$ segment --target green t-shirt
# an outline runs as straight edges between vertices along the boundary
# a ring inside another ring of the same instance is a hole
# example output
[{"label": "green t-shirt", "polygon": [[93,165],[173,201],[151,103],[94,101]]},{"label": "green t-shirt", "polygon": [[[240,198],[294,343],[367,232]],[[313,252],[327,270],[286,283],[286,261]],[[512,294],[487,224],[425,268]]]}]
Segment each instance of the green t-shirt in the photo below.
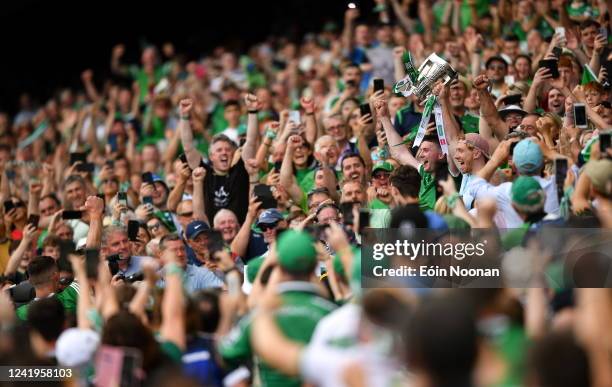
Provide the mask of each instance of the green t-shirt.
[{"label": "green t-shirt", "polygon": [[386,204],[377,198],[376,198],[369,202],[367,207],[373,210],[385,209],[389,209],[390,208],[389,205]]},{"label": "green t-shirt", "polygon": [[145,99],[149,92],[150,87],[156,85],[159,81],[170,73],[171,67],[171,63],[167,63],[160,66],[155,67],[152,79],[149,76],[140,66],[134,65],[130,66],[128,69],[130,75],[138,84],[140,88],[140,102],[144,103]]},{"label": "green t-shirt", "polygon": [[[282,306],[276,311],[276,321],[280,329],[288,339],[306,345],[310,340],[316,326],[319,321],[336,308],[335,304],[318,295],[317,289],[311,282],[284,282],[278,286],[282,302]],[[250,340],[250,329],[253,316],[249,314],[242,319],[220,343],[218,349],[221,356],[226,363],[236,366],[243,363],[253,356]],[[257,361],[262,386],[297,387],[303,385],[299,378],[286,376],[270,367],[262,361]]]},{"label": "green t-shirt", "polygon": [[[476,23],[472,19],[471,9],[466,0],[464,0],[461,5],[460,12],[460,21],[461,29],[464,30],[470,25]],[[442,24],[442,19],[444,12],[446,2],[437,2],[433,7],[436,24],[438,26]],[[477,15],[482,16],[489,11],[489,2],[486,0],[477,0],[476,7]]]},{"label": "green t-shirt", "polygon": [[465,113],[461,118],[461,124],[465,133],[479,133],[479,117],[474,115],[470,113]]},{"label": "green t-shirt", "polygon": [[315,172],[314,170],[307,168],[303,169],[296,169],[296,177],[297,183],[301,189],[304,194],[308,194],[314,188]]},{"label": "green t-shirt", "polygon": [[425,171],[422,163],[419,167],[418,171],[421,177],[421,183],[419,193],[419,204],[421,211],[433,210],[437,199],[436,194],[436,183],[433,175]]},{"label": "green t-shirt", "polygon": [[[72,313],[76,313],[77,304],[80,288],[77,282],[73,281],[69,286],[59,293],[52,295],[55,297],[61,302],[67,312]],[[16,311],[16,314],[19,319],[23,321],[27,321],[27,317],[28,309],[30,304],[20,306]]]}]

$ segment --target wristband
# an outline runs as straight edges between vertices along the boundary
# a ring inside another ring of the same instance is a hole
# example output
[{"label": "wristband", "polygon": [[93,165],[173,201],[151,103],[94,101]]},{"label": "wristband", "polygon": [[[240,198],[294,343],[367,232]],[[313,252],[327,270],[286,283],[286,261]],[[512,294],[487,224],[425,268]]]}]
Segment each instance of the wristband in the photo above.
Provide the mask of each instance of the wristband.
[{"label": "wristband", "polygon": [[183,272],[183,269],[177,264],[173,262],[169,263],[165,266],[165,274],[168,275],[173,275],[177,274],[182,276]]},{"label": "wristband", "polygon": [[258,114],[258,110],[248,110],[248,114]]},{"label": "wristband", "polygon": [[268,129],[265,133],[265,137],[272,140],[276,139],[277,135],[277,133],[273,131]]},{"label": "wristband", "polygon": [[448,197],[446,199],[447,204],[450,209],[454,209],[456,205],[457,201],[460,196],[457,192],[454,193]]},{"label": "wristband", "polygon": [[188,115],[181,115],[180,118],[181,120],[185,120],[186,121],[190,120],[190,116]]}]

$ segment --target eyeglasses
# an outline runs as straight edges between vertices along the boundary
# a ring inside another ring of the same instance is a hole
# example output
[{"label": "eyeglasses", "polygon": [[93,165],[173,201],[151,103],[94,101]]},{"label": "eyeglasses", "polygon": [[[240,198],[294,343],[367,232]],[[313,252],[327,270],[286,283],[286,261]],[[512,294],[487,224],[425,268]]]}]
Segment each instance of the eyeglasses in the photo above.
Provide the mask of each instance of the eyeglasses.
[{"label": "eyeglasses", "polygon": [[156,224],[148,225],[147,227],[149,230],[154,231],[160,228],[161,226],[161,224],[159,223],[154,223]]},{"label": "eyeglasses", "polygon": [[194,212],[186,212],[184,213],[178,213],[178,216],[181,217],[192,217],[193,213]]},{"label": "eyeglasses", "polygon": [[389,178],[390,176],[390,174],[388,173],[379,173],[372,175],[372,178],[377,180]]},{"label": "eyeglasses", "polygon": [[278,226],[278,223],[274,223],[270,224],[263,224],[259,225],[259,227],[263,232],[274,229]]},{"label": "eyeglasses", "polygon": [[330,126],[326,129],[328,130],[326,131],[339,130],[343,128],[344,128],[344,124],[339,124],[334,126]]}]

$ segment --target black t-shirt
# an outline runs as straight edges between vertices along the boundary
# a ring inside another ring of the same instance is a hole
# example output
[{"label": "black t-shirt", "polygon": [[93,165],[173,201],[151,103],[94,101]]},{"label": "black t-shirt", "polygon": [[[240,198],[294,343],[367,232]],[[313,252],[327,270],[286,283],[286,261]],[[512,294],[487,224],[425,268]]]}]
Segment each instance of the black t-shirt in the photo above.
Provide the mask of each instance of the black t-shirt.
[{"label": "black t-shirt", "polygon": [[206,212],[208,218],[211,223],[215,215],[221,208],[226,208],[234,212],[240,223],[244,222],[248,208],[249,198],[249,177],[241,158],[229,171],[227,175],[216,175],[212,166],[205,164],[207,172],[204,182],[204,189]]}]

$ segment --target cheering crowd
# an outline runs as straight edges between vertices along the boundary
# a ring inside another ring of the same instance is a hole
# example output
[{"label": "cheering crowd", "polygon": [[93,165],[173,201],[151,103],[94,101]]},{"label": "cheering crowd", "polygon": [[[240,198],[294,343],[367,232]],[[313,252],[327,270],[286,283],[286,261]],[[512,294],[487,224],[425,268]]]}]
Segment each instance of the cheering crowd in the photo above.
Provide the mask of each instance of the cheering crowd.
[{"label": "cheering crowd", "polygon": [[[81,89],[63,89],[40,105],[23,93],[15,116],[0,112],[0,266],[3,290],[0,294],[0,364],[72,367],[73,379],[48,383],[85,386],[302,386],[612,386],[612,291],[560,280],[549,250],[530,242],[531,233],[548,227],[605,231],[612,227],[612,150],[610,146],[612,69],[608,3],[600,0],[437,0],[377,0],[374,10],[349,4],[342,20],[333,21],[295,41],[276,36],[238,53],[221,47],[190,61],[170,44],[143,47],[139,63],[124,63],[125,46],[116,44],[110,56],[111,77],[100,80],[92,70],[83,70]],[[512,269],[503,287],[486,289],[430,289],[403,281],[390,288],[363,288],[361,279],[370,258],[359,249],[367,231],[374,229],[465,231],[489,230],[498,237],[504,267],[526,267],[531,276]],[[459,77],[433,87],[440,115],[422,119],[424,106],[418,98],[394,93],[394,84],[405,77],[407,51],[418,68],[432,52],[449,62]],[[610,257],[606,255],[593,271],[608,273]],[[558,248],[569,241],[557,238]]]}]

